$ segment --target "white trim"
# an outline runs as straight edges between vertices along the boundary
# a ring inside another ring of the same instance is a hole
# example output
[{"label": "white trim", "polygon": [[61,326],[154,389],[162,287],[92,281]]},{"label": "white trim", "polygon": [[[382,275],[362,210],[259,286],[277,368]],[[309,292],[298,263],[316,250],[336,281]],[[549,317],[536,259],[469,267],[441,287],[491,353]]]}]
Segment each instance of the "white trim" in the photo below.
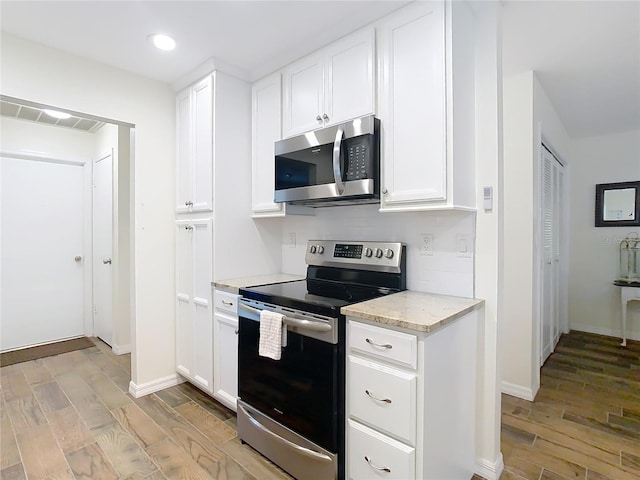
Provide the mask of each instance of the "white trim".
[{"label": "white trim", "polygon": [[[621,335],[621,329],[618,328],[614,329],[606,328],[583,324],[578,324],[572,323],[570,326],[570,330],[607,336],[618,338],[622,338]],[[627,340],[633,340],[640,341],[640,332],[636,331],[631,331],[627,330]]]},{"label": "white trim", "polygon": [[540,384],[540,368],[542,364],[542,291],[543,287],[542,266],[542,172],[543,165],[542,160],[542,125],[539,121],[535,126],[533,152],[534,180],[533,203],[533,284],[532,300],[533,337],[531,371],[536,383]]},{"label": "white trim", "polygon": [[166,377],[160,378],[137,386],[133,381],[130,381],[129,386],[129,392],[134,398],[138,398],[185,382],[184,378],[177,374],[173,374]]},{"label": "white trim", "polygon": [[503,456],[500,451],[498,458],[493,462],[486,459],[481,458],[477,458],[475,464],[475,469],[474,473],[481,476],[487,480],[498,480],[503,472],[504,468]]},{"label": "white trim", "polygon": [[535,393],[532,388],[528,388],[523,386],[514,384],[509,382],[501,381],[501,389],[502,393],[506,394],[526,400],[533,401],[537,392],[538,388],[535,389]]},{"label": "white trim", "polygon": [[117,345],[114,343],[112,347],[112,352],[116,355],[120,355],[127,354],[131,353],[131,344],[121,345],[123,346]]},{"label": "white trim", "polygon": [[43,162],[82,166],[91,161],[91,159],[79,157],[75,158],[62,158],[43,152],[24,150],[0,150],[0,156],[17,159],[36,161]]}]

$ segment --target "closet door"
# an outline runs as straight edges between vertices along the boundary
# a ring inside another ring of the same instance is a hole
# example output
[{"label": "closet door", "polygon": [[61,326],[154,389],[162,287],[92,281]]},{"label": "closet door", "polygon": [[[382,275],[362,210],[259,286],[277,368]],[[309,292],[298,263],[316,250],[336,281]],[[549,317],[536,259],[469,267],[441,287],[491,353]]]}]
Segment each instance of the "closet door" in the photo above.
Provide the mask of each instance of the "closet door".
[{"label": "closet door", "polygon": [[543,249],[542,284],[541,365],[553,351],[559,339],[561,328],[564,302],[567,294],[562,275],[562,267],[564,262],[562,230],[563,220],[563,206],[564,167],[543,144],[542,149],[542,206],[543,234],[542,243]]}]

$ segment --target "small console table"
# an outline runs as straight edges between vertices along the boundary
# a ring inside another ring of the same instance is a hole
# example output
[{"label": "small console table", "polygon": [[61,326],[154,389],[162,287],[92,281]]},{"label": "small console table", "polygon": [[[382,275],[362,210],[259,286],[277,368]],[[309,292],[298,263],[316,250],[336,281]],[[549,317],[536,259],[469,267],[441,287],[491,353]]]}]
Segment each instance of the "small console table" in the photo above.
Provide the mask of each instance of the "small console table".
[{"label": "small console table", "polygon": [[621,287],[622,322],[622,341],[621,346],[626,346],[626,334],[627,310],[628,302],[636,300],[636,301],[640,301],[640,283],[634,282],[634,284],[616,280],[613,284]]}]

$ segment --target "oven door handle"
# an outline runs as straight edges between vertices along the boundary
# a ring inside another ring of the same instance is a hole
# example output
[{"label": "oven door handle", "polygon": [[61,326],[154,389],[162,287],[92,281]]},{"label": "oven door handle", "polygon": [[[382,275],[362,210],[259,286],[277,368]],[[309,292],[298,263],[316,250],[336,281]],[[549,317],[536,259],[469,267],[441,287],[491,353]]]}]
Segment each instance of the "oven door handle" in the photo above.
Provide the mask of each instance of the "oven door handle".
[{"label": "oven door handle", "polygon": [[[328,332],[332,330],[332,326],[330,324],[309,320],[291,317],[287,316],[283,316],[283,323],[288,326],[297,327],[303,329],[316,331],[321,332]],[[261,310],[255,308],[241,303],[239,305],[240,308],[252,313],[260,315]]]},{"label": "oven door handle", "polygon": [[301,454],[314,459],[324,461],[331,462],[332,460],[329,456],[301,446],[294,443],[278,435],[270,430],[249,414],[250,413],[239,404],[237,409],[241,409],[246,416],[253,425],[272,437],[278,442],[283,444],[290,448],[295,450]]}]

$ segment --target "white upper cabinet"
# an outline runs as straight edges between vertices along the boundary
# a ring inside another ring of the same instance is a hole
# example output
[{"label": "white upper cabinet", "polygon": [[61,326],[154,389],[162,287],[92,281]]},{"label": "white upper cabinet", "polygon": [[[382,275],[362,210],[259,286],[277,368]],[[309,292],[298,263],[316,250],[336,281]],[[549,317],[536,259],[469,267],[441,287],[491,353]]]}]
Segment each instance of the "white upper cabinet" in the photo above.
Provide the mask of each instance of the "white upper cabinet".
[{"label": "white upper cabinet", "polygon": [[202,80],[178,94],[176,102],[177,122],[177,174],[176,197],[176,212],[180,213],[204,211],[211,211],[213,207],[212,197],[213,141],[213,104],[212,100],[213,88],[213,78],[210,74]]},{"label": "white upper cabinet", "polygon": [[274,163],[275,159],[274,143],[281,138],[281,76],[279,72],[266,77],[252,85],[252,209],[254,217],[281,216],[285,213],[284,203],[274,203],[275,169]]},{"label": "white upper cabinet", "polygon": [[354,33],[284,68],[283,136],[287,137],[368,114],[374,113],[375,85],[374,53],[375,45],[373,28],[368,28]]},{"label": "white upper cabinet", "polygon": [[[381,211],[398,211],[452,208],[471,209],[475,207],[475,169],[473,123],[474,119],[473,98],[474,85],[473,28],[467,6],[454,5],[461,2],[443,2],[435,1],[412,4],[381,20],[378,32],[378,52],[380,75],[379,102],[379,116],[382,128],[382,146]],[[455,23],[455,42],[452,28]]]}]

